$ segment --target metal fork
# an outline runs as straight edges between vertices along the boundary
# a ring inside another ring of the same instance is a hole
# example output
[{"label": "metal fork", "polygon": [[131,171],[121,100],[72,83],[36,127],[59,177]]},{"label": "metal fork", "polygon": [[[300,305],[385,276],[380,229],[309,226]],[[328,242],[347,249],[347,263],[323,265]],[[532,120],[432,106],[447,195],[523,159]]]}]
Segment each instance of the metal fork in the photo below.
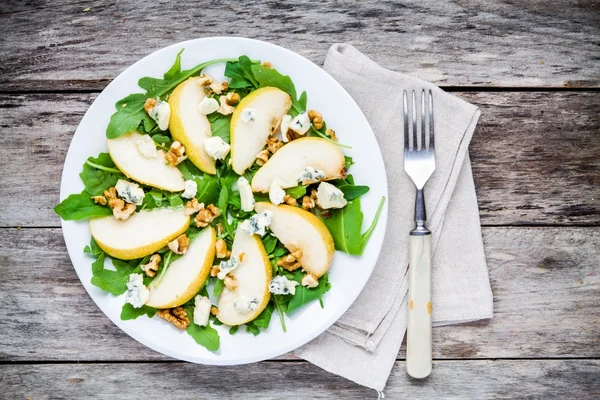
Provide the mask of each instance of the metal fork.
[{"label": "metal fork", "polygon": [[[428,94],[427,108],[425,90],[421,93],[421,118],[420,141],[417,126],[417,103],[414,89],[412,95],[412,109],[409,105],[406,90],[403,95],[404,133],[404,164],[405,170],[416,186],[415,217],[416,227],[410,232],[409,245],[409,309],[408,314],[406,368],[409,375],[415,378],[424,378],[430,375],[432,368],[432,330],[431,315],[432,311],[431,296],[431,231],[425,227],[426,215],[423,188],[435,169],[434,120],[433,101],[431,89]],[[409,108],[411,108],[412,122],[412,148],[410,144]],[[426,145],[426,136],[429,136],[429,146]]]}]

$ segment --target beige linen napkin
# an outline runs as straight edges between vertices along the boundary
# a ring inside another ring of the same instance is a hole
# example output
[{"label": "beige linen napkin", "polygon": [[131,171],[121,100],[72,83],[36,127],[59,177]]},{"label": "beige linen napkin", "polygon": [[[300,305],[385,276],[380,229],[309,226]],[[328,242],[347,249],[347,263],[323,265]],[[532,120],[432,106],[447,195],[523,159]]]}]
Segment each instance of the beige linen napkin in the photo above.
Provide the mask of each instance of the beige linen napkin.
[{"label": "beige linen napkin", "polygon": [[349,310],[325,333],[296,351],[297,355],[326,370],[345,377],[365,386],[382,391],[396,359],[406,330],[407,302],[408,235],[413,226],[415,187],[403,169],[403,149],[402,90],[432,89],[435,114],[436,142],[436,170],[425,187],[425,195],[428,218],[427,225],[432,232],[434,253],[432,262],[433,322],[435,326],[492,318],[493,301],[485,259],[476,197],[468,153],[468,146],[480,114],[477,107],[446,93],[434,85],[403,74],[384,69],[353,47],[344,43],[331,46],[323,66],[349,93],[359,105],[372,127],[383,155],[389,182],[389,212],[387,230],[382,250],[372,276],[359,297]]}]

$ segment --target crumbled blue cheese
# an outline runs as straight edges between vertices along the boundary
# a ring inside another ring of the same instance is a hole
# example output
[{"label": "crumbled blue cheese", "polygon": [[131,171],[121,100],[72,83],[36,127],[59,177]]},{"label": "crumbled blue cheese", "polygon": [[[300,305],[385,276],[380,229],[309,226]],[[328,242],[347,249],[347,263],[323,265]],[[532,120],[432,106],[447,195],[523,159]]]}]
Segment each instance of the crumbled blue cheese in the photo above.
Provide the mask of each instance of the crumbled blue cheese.
[{"label": "crumbled blue cheese", "polygon": [[321,182],[317,190],[317,202],[320,207],[324,209],[337,208],[342,208],[346,206],[347,202],[344,196],[343,192],[333,185],[329,183],[325,182]]},{"label": "crumbled blue cheese", "polygon": [[138,184],[124,180],[119,179],[115,187],[119,197],[125,201],[125,202],[137,205],[141,205],[143,201],[145,195],[143,190]]},{"label": "crumbled blue cheese", "polygon": [[258,298],[254,297],[249,297],[241,295],[234,300],[234,306],[235,310],[241,313],[245,313],[253,311],[258,307]]},{"label": "crumbled blue cheese", "polygon": [[299,134],[303,135],[311,128],[311,123],[309,118],[307,112],[299,113],[295,118],[293,118],[290,124],[290,129]]},{"label": "crumbled blue cheese", "polygon": [[251,186],[247,179],[244,177],[240,177],[237,182],[237,187],[240,194],[241,202],[241,209],[246,212],[250,212],[254,209],[255,201]]},{"label": "crumbled blue cheese", "polygon": [[217,136],[212,136],[204,140],[204,147],[206,151],[210,156],[216,160],[225,159],[231,148],[229,144],[224,141],[221,137]]},{"label": "crumbled blue cheese", "polygon": [[138,152],[146,158],[157,158],[157,152],[155,143],[152,138],[148,135],[143,135],[142,138],[136,141],[136,145]]},{"label": "crumbled blue cheese", "polygon": [[204,296],[198,295],[195,298],[195,304],[193,314],[193,318],[194,324],[201,326],[206,326],[209,320],[210,312],[212,305],[210,299]]},{"label": "crumbled blue cheese", "polygon": [[246,107],[241,111],[240,118],[242,122],[247,123],[254,122],[256,119],[256,111],[254,108]]},{"label": "crumbled blue cheese", "polygon": [[280,124],[280,131],[282,135],[282,139],[286,144],[289,140],[287,133],[290,127],[292,120],[292,119],[291,115],[286,115],[282,117],[282,120]]},{"label": "crumbled blue cheese", "polygon": [[217,275],[217,278],[222,280],[225,279],[226,275],[237,268],[240,264],[241,262],[238,256],[231,256],[229,260],[225,261],[221,261],[219,267],[219,271]]},{"label": "crumbled blue cheese", "polygon": [[125,302],[131,304],[135,308],[139,308],[143,306],[148,300],[150,295],[149,289],[144,285],[143,280],[143,274],[131,274],[127,283],[126,284],[127,289],[126,293],[126,297]]},{"label": "crumbled blue cheese", "polygon": [[318,170],[310,166],[308,166],[298,175],[297,180],[304,185],[308,184],[313,183],[326,178],[326,175],[324,171]]},{"label": "crumbled blue cheese", "polygon": [[152,119],[158,124],[160,130],[164,131],[168,129],[171,111],[168,102],[160,100],[158,100],[156,105],[150,110],[149,114]]},{"label": "crumbled blue cheese", "polygon": [[274,205],[278,205],[284,202],[284,198],[286,194],[282,187],[284,183],[281,179],[277,178],[271,183],[269,193],[269,199]]},{"label": "crumbled blue cheese", "polygon": [[250,219],[243,221],[239,226],[245,233],[251,235],[256,234],[262,237],[266,233],[266,229],[271,225],[273,213],[270,211],[266,210],[258,214],[253,215]]},{"label": "crumbled blue cheese", "polygon": [[294,295],[296,290],[296,288],[299,284],[298,282],[289,280],[288,278],[282,275],[274,277],[271,281],[269,285],[269,290],[272,294],[283,295],[291,294]]},{"label": "crumbled blue cheese", "polygon": [[195,197],[197,193],[197,185],[196,181],[192,180],[186,180],[184,184],[184,191],[181,195],[181,197],[187,199],[191,199]]},{"label": "crumbled blue cheese", "polygon": [[207,96],[202,99],[198,106],[198,109],[201,114],[206,115],[210,114],[218,110],[220,105],[219,106],[219,102],[215,99]]}]

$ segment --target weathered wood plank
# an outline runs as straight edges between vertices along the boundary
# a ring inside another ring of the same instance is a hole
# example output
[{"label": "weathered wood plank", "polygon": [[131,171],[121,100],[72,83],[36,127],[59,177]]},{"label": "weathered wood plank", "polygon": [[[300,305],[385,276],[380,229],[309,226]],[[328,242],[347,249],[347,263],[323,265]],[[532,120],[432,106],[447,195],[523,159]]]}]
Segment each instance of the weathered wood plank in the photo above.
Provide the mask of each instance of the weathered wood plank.
[{"label": "weathered wood plank", "polygon": [[[138,399],[142,392],[145,399],[175,398],[180,399],[227,399],[234,398],[271,399],[275,398],[352,399],[377,398],[377,393],[304,362],[264,362],[247,366],[213,367],[182,363],[126,364],[0,365],[0,383],[6,398],[31,398],[35,399],[80,398],[90,396],[105,398]],[[434,361],[434,373],[426,381],[410,380],[405,371],[404,362],[397,362],[384,391],[386,398],[435,399],[560,398],[590,399],[600,397],[600,360],[549,360],[539,361],[503,360],[499,361]]]},{"label": "weathered wood plank", "polygon": [[[456,95],[481,106],[482,115],[471,146],[471,155],[482,221],[486,225],[529,224],[563,224],[600,225],[600,131],[600,92],[565,92],[555,93],[533,92],[500,92],[492,93],[460,92]],[[63,161],[73,133],[83,114],[97,95],[93,94],[31,94],[27,95],[0,95],[0,126],[5,146],[11,149],[11,156],[0,158],[0,198],[20,200],[5,202],[4,212],[0,214],[0,226],[59,226],[59,218],[51,211],[57,202]],[[30,187],[36,188],[34,196]]]},{"label": "weathered wood plank", "polygon": [[232,35],[262,39],[291,49],[319,64],[323,62],[328,47],[335,42],[350,42],[385,67],[405,72],[440,85],[532,87],[598,87],[600,83],[600,66],[597,55],[600,32],[599,5],[595,2],[547,1],[521,2],[482,0],[466,0],[458,2],[420,1],[378,1],[342,2],[332,0],[313,2],[307,0],[283,1],[246,1],[198,2],[187,0],[177,2],[177,7],[128,1],[113,2],[97,1],[75,2],[53,1],[3,3],[0,7],[0,31],[3,39],[0,43],[0,91],[75,89],[101,89],[122,70],[144,56],[166,45],[196,37]]},{"label": "weathered wood plank", "polygon": [[[520,228],[490,227],[483,230],[492,286],[495,297],[495,314],[493,320],[457,326],[441,327],[434,330],[434,357],[439,359],[581,357],[600,357],[600,297],[600,231],[594,228]],[[139,361],[168,359],[130,339],[108,320],[89,298],[76,276],[66,252],[60,229],[28,229],[0,229],[0,304],[4,305],[0,310],[0,361]],[[405,357],[403,348],[398,357]],[[281,358],[294,358],[288,354]]]}]

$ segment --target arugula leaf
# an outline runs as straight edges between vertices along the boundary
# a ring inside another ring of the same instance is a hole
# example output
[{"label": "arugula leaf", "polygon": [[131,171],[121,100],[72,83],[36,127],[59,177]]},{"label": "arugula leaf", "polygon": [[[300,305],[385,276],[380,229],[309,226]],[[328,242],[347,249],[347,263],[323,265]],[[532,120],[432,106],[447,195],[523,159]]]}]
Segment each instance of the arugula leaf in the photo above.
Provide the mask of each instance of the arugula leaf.
[{"label": "arugula leaf", "polygon": [[233,334],[237,333],[238,329],[239,329],[239,325],[235,325],[237,326],[232,326],[229,330],[229,334],[231,335],[235,335]]},{"label": "arugula leaf", "polygon": [[170,193],[166,195],[166,196],[170,206],[173,207],[178,207],[183,206],[183,201],[179,194],[177,193]]},{"label": "arugula leaf", "polygon": [[181,54],[182,54],[184,50],[183,48],[176,54],[176,59],[173,65],[163,76],[165,80],[170,80],[176,77],[177,74],[180,73],[181,69]]},{"label": "arugula leaf", "polygon": [[266,252],[269,256],[273,252],[277,244],[277,240],[274,236],[270,235],[266,235],[262,240]]},{"label": "arugula leaf", "polygon": [[238,59],[237,61],[233,62],[227,62],[224,75],[232,79],[229,83],[229,88],[236,89],[250,88],[254,88],[255,86],[253,82],[254,78],[251,78],[247,76]]},{"label": "arugula leaf", "polygon": [[136,308],[126,302],[122,308],[122,311],[120,316],[121,320],[131,320],[136,319],[142,315],[146,315],[150,318],[152,318],[158,310],[158,309],[153,308],[145,305],[139,308]]},{"label": "arugula leaf", "polygon": [[361,244],[360,253],[362,254],[366,245],[372,234],[378,222],[383,206],[385,202],[385,197],[382,197],[380,201],[379,205],[373,220],[370,226],[361,236]]},{"label": "arugula leaf", "polygon": [[292,101],[296,103],[297,106],[301,106],[296,99],[296,90],[293,82],[289,76],[283,75],[274,69],[255,64],[256,65],[251,65],[251,71],[253,76],[260,86],[261,87],[276,87],[287,93],[292,97]]},{"label": "arugula leaf", "polygon": [[[198,343],[210,351],[217,351],[220,346],[220,338],[218,333],[208,322],[206,326],[201,326],[191,323],[186,330],[189,335]],[[188,312],[188,316],[193,322],[193,315],[189,310],[185,310]]]},{"label": "arugula leaf", "polygon": [[345,160],[345,168],[347,172],[349,170],[351,166],[355,164],[352,157],[348,156],[344,156]]},{"label": "arugula leaf", "polygon": [[224,286],[224,281],[220,279],[216,279],[213,289],[213,296],[217,298],[219,298],[223,290]]},{"label": "arugula leaf", "polygon": [[361,241],[362,243],[361,231],[363,216],[360,206],[360,199],[356,199],[351,201],[342,209],[333,210],[331,217],[323,220],[326,226],[333,237],[336,249],[340,250],[352,255],[361,255]]},{"label": "arugula leaf", "polygon": [[129,275],[135,271],[136,267],[130,264],[120,260],[113,260],[113,265],[118,270],[109,270],[104,268],[105,255],[101,254],[93,264],[92,262],[92,270],[93,276],[90,283],[116,296],[123,294],[127,289],[126,284],[129,279]]},{"label": "arugula leaf", "polygon": [[[118,170],[108,153],[100,153],[97,158],[89,157],[84,165],[80,177],[85,186],[86,192],[93,196],[98,195],[102,195],[104,191],[116,185],[118,179],[123,178],[123,174]],[[119,173],[114,173],[115,169]]]},{"label": "arugula leaf", "polygon": [[249,324],[246,324],[246,332],[253,334],[255,336],[259,335],[260,333],[260,329],[251,323],[247,323]]},{"label": "arugula leaf", "polygon": [[291,188],[285,189],[286,194],[288,194],[295,199],[297,199],[305,195],[306,194],[307,186],[300,185],[300,186],[293,187]]},{"label": "arugula leaf", "polygon": [[229,195],[229,188],[227,183],[225,179],[221,179],[221,189],[220,191],[217,205],[226,223],[227,223],[227,211]]},{"label": "arugula leaf", "polygon": [[219,181],[214,175],[204,174],[203,178],[197,177],[194,178],[197,184],[197,192],[196,197],[198,201],[206,205],[210,204],[214,204],[218,200],[220,192],[219,191]]},{"label": "arugula leaf", "polygon": [[[161,147],[166,150],[167,149],[171,146],[172,142],[172,138],[168,136],[163,134],[155,134],[151,137],[155,143]],[[177,165],[181,165],[181,163]]]},{"label": "arugula leaf", "polygon": [[188,159],[187,159],[177,165],[177,167],[182,173],[185,180],[194,179],[192,178],[204,176],[203,175],[204,173],[199,169]]},{"label": "arugula leaf", "polygon": [[64,200],[54,208],[54,212],[60,216],[64,220],[78,220],[112,215],[112,211],[110,208],[96,204],[88,193],[85,191],[79,194],[71,194]]},{"label": "arugula leaf", "polygon": [[344,197],[347,201],[351,201],[367,193],[371,189],[367,186],[354,185],[354,180],[352,175],[348,175],[345,179],[341,179],[330,182],[334,185],[344,193]]},{"label": "arugula leaf", "polygon": [[104,252],[98,245],[94,238],[92,237],[90,241],[90,245],[85,247],[83,252],[89,254],[94,257],[98,257],[103,254],[104,254]]},{"label": "arugula leaf", "polygon": [[217,136],[222,138],[226,143],[230,143],[230,129],[231,115],[224,116],[224,115],[217,113],[213,113],[208,116],[208,119],[211,125],[212,136]]},{"label": "arugula leaf", "polygon": [[256,319],[254,319],[251,323],[257,327],[265,329],[269,326],[273,312],[275,307],[274,306],[270,301],[267,306]]},{"label": "arugula leaf", "polygon": [[301,285],[302,274],[294,274],[294,280],[299,281],[300,284],[296,287],[296,291],[287,306],[286,314],[290,314],[307,304],[317,299],[321,302],[321,307],[323,307],[322,301],[322,297],[331,287],[329,280],[328,273],[319,279],[319,284],[316,288],[310,289]]}]

